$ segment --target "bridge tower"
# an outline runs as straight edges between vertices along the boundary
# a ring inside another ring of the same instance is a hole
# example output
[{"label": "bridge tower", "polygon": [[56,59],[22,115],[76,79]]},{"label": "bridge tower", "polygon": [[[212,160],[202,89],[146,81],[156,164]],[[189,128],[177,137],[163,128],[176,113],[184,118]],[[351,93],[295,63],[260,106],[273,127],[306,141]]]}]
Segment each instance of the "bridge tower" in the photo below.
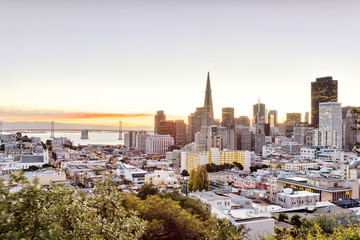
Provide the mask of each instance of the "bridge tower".
[{"label": "bridge tower", "polygon": [[122,133],[122,121],[119,121],[119,136],[118,140],[123,140]]},{"label": "bridge tower", "polygon": [[54,121],[52,121],[51,124],[51,133],[50,138],[54,138],[54,130],[55,132],[54,125]]}]

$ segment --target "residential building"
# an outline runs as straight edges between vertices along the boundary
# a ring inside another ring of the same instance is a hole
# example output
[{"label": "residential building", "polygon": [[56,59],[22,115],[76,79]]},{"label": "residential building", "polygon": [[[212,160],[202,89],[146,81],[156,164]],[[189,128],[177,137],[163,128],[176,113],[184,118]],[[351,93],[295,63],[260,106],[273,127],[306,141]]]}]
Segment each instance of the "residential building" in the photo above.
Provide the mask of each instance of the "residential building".
[{"label": "residential building", "polygon": [[181,156],[181,169],[185,169],[190,172],[192,169],[196,169],[200,165],[204,165],[208,163],[213,163],[217,165],[221,165],[227,163],[232,164],[233,162],[237,162],[242,164],[245,170],[249,170],[251,159],[251,152],[247,151],[229,150],[220,151],[218,148],[212,148],[211,151],[195,152],[183,152]]},{"label": "residential building", "polygon": [[169,135],[163,135],[156,134],[149,136],[146,140],[146,153],[149,154],[165,154],[169,147],[175,144],[174,139]]}]

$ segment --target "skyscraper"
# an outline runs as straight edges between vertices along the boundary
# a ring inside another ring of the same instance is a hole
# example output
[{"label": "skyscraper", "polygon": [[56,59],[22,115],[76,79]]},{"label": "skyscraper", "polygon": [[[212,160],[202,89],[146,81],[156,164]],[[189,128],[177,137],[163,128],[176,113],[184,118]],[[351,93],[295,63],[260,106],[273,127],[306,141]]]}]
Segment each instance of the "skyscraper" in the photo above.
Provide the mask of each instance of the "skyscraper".
[{"label": "skyscraper", "polygon": [[319,103],[326,102],[337,102],[338,100],[338,82],[337,80],[333,80],[332,77],[323,77],[321,78],[317,78],[316,81],[311,83],[311,123],[315,128],[319,127]]},{"label": "skyscraper", "polygon": [[253,123],[256,124],[263,124],[267,123],[267,116],[266,112],[267,112],[265,104],[261,103],[259,98],[259,102],[258,103],[253,105]]},{"label": "skyscraper", "polygon": [[157,111],[156,115],[154,116],[155,122],[154,132],[155,134],[164,135],[170,135],[174,140],[176,145],[180,146],[184,146],[186,143],[186,125],[184,121],[185,120],[166,120],[166,116],[163,111]]},{"label": "skyscraper", "polygon": [[161,122],[165,122],[166,121],[166,117],[163,110],[159,110],[154,117],[154,134],[158,134],[159,128]]},{"label": "skyscraper", "polygon": [[320,130],[324,129],[325,130],[336,131],[336,145],[338,148],[342,148],[342,112],[341,103],[333,102],[328,102],[324,103],[320,103],[319,106],[319,128]]},{"label": "skyscraper", "polygon": [[212,93],[211,89],[209,71],[207,77],[207,82],[206,86],[204,104],[204,109],[202,121],[202,126],[207,126],[207,127],[213,124],[214,119],[213,106],[212,97]]},{"label": "skyscraper", "polygon": [[187,138],[187,142],[189,143],[194,142],[195,138],[195,134],[200,131],[201,127],[201,122],[203,114],[203,107],[198,107],[195,112],[190,114],[188,117],[188,121]]},{"label": "skyscraper", "polygon": [[301,122],[302,116],[302,114],[300,113],[286,113],[286,135],[288,136],[292,136],[294,132],[294,125]]},{"label": "skyscraper", "polygon": [[270,124],[270,128],[275,127],[277,126],[278,120],[278,114],[277,110],[269,110],[268,117],[268,123]]},{"label": "skyscraper", "polygon": [[209,71],[207,77],[207,82],[206,86],[204,104],[203,111],[203,115],[201,121],[201,127],[198,140],[198,150],[201,151],[205,150],[207,141],[206,139],[207,135],[208,127],[214,123],[213,105],[212,100],[212,93],[211,89]]},{"label": "skyscraper", "polygon": [[250,118],[247,116],[239,116],[239,118],[235,118],[235,125],[250,126]]},{"label": "skyscraper", "polygon": [[235,127],[234,112],[234,108],[230,107],[225,107],[227,108],[222,108],[222,126],[226,127],[233,128]]},{"label": "skyscraper", "polygon": [[309,112],[305,112],[305,116],[304,121],[305,123],[309,123]]}]

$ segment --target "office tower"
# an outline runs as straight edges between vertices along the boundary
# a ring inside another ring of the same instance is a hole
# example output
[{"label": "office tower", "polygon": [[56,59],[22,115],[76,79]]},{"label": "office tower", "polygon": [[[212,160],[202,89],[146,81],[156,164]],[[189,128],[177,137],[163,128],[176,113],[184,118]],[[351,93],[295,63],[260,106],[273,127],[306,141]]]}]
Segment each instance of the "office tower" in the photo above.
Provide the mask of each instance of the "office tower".
[{"label": "office tower", "polygon": [[326,102],[324,103],[320,103],[319,106],[319,129],[329,130],[332,131],[336,131],[337,133],[337,138],[336,145],[338,148],[342,148],[342,112],[341,103],[333,102]]},{"label": "office tower", "polygon": [[254,133],[256,134],[252,134],[252,149],[256,154],[260,154],[262,153],[262,149],[265,144],[265,134],[259,133]]},{"label": "office tower", "polygon": [[267,116],[266,112],[267,112],[265,104],[261,103],[259,98],[259,102],[258,103],[253,105],[253,123],[256,124],[263,124],[267,123]]},{"label": "office tower", "polygon": [[207,139],[207,143],[206,150],[210,150],[212,148],[217,147],[221,149],[235,149],[235,145],[234,138],[235,136],[234,129],[230,129],[229,127],[225,127],[220,125],[213,125],[209,127],[208,126]]},{"label": "office tower", "polygon": [[310,123],[309,120],[309,112],[305,112],[304,122],[306,123]]},{"label": "office tower", "polygon": [[198,140],[198,150],[201,151],[205,150],[206,148],[207,141],[206,140],[208,129],[209,126],[213,124],[214,120],[213,108],[212,97],[212,93],[211,89],[209,71],[207,77],[207,82],[206,86],[204,104],[203,111],[203,115],[201,121],[201,127]]},{"label": "office tower", "polygon": [[234,128],[235,126],[234,112],[234,108],[230,107],[225,107],[227,108],[222,108],[222,123],[221,125],[225,127]]},{"label": "office tower", "polygon": [[251,137],[252,135],[248,128],[236,128],[235,133],[235,145],[237,150],[246,150],[251,151]]},{"label": "office tower", "polygon": [[175,120],[175,125],[176,125],[175,129],[176,129],[175,141],[176,145],[177,145],[181,147],[185,145],[186,145],[187,141],[186,130],[186,122],[185,124],[184,120]]},{"label": "office tower", "polygon": [[286,113],[286,134],[288,135],[292,135],[294,131],[294,125],[301,122],[302,116],[302,114],[300,113]]},{"label": "office tower", "polygon": [[154,131],[156,128],[155,134],[164,135],[170,135],[174,140],[176,145],[180,146],[184,146],[187,142],[186,131],[186,125],[184,121],[185,120],[166,120],[166,116],[163,111],[157,111],[156,115],[154,116],[155,120],[155,126]]},{"label": "office tower", "polygon": [[342,115],[343,121],[343,145],[344,149],[351,150],[354,148],[354,144],[356,141],[360,142],[360,132],[353,130],[359,128],[358,120],[358,116],[357,115],[354,111],[356,109],[360,110],[360,108],[358,107],[352,107],[349,106],[341,108],[343,113]]},{"label": "office tower", "polygon": [[157,134],[164,135],[168,135],[172,136],[175,141],[176,135],[176,125],[175,121],[169,120],[165,121],[163,121],[159,123],[157,131]]},{"label": "office tower", "polygon": [[159,126],[161,122],[165,122],[166,121],[166,117],[163,110],[159,110],[154,117],[154,134],[158,134],[158,132]]},{"label": "office tower", "polygon": [[313,127],[309,126],[311,125],[307,123],[296,123],[294,127],[294,141],[302,145],[306,145],[306,133],[309,132],[313,131]]},{"label": "office tower", "polygon": [[174,145],[174,139],[169,135],[163,135],[153,134],[155,135],[150,135],[146,140],[146,153],[149,154],[163,154],[167,151],[170,146]]},{"label": "office tower", "polygon": [[152,135],[149,134],[137,134],[136,137],[136,149],[138,149],[142,151],[145,151],[146,149],[146,139],[150,136]]},{"label": "office tower", "polygon": [[270,124],[270,128],[277,127],[278,121],[278,114],[277,110],[269,110],[268,115],[268,123]]},{"label": "office tower", "polygon": [[333,80],[332,77],[323,77],[321,78],[317,78],[316,81],[311,83],[311,123],[315,128],[319,127],[319,103],[326,102],[337,102],[338,100],[338,82],[337,80]]},{"label": "office tower", "polygon": [[226,129],[227,133],[226,135],[227,139],[223,139],[223,142],[225,142],[228,144],[223,144],[223,147],[227,149],[235,149],[235,138],[234,140],[235,134],[235,125],[234,112],[234,108],[228,107],[222,109],[222,127],[223,125]]},{"label": "office tower", "polygon": [[250,118],[247,116],[239,116],[239,118],[235,118],[235,125],[250,126]]},{"label": "office tower", "polygon": [[124,134],[124,145],[128,148],[135,148],[136,146],[136,136],[139,134],[146,134],[146,131],[130,131]]},{"label": "office tower", "polygon": [[194,142],[195,138],[194,137],[196,133],[200,131],[201,127],[201,121],[203,114],[204,108],[202,107],[198,107],[195,112],[190,114],[188,117],[188,123],[187,138],[187,142],[189,143]]}]

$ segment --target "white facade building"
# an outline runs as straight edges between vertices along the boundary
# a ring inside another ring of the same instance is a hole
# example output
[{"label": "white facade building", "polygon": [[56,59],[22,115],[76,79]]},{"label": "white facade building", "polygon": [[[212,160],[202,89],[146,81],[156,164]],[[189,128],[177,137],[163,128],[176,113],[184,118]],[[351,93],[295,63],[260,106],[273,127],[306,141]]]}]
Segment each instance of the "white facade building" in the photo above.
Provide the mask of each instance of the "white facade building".
[{"label": "white facade building", "polygon": [[313,132],[313,146],[324,146],[322,147],[329,146],[337,146],[338,142],[338,132],[334,130],[320,129],[315,129]]},{"label": "white facade building", "polygon": [[310,206],[316,206],[316,201],[317,203],[320,199],[320,194],[318,193],[314,193],[306,191],[299,191],[293,192],[293,190],[289,188],[285,188],[282,193],[277,193],[277,204],[278,204],[285,208],[299,207]]},{"label": "white facade building", "polygon": [[320,103],[319,106],[319,129],[323,129],[335,131],[337,132],[336,137],[336,143],[335,147],[342,148],[342,110],[341,103],[333,102],[326,102],[324,103]]},{"label": "white facade building", "polygon": [[316,159],[316,149],[310,148],[301,148],[300,151],[300,159],[303,160],[307,159],[308,160],[312,160]]},{"label": "white facade building", "polygon": [[146,153],[149,154],[165,154],[169,146],[174,145],[174,139],[169,135],[161,135],[156,134],[149,136],[146,140]]}]

